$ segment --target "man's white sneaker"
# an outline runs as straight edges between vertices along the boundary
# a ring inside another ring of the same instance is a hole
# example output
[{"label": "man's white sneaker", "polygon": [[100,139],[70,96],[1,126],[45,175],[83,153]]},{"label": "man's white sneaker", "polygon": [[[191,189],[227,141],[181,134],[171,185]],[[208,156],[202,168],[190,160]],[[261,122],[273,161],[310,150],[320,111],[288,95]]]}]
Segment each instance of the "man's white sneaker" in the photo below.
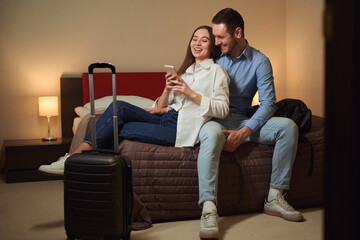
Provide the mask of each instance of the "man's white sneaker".
[{"label": "man's white sneaker", "polygon": [[214,210],[210,212],[206,212],[202,214],[200,222],[200,230],[199,237],[202,239],[216,239],[219,237],[218,218],[217,212],[218,211]]},{"label": "man's white sneaker", "polygon": [[284,195],[278,194],[275,198],[270,201],[268,201],[268,197],[265,197],[264,208],[264,213],[269,215],[282,217],[284,219],[290,221],[302,221],[303,219],[303,215],[299,212],[294,209],[284,198],[285,194]]},{"label": "man's white sneaker", "polygon": [[52,163],[49,165],[41,165],[38,170],[43,173],[49,175],[59,176],[63,176],[64,175],[64,171],[65,163],[66,159],[70,156],[67,152],[64,156],[60,157],[57,161]]}]

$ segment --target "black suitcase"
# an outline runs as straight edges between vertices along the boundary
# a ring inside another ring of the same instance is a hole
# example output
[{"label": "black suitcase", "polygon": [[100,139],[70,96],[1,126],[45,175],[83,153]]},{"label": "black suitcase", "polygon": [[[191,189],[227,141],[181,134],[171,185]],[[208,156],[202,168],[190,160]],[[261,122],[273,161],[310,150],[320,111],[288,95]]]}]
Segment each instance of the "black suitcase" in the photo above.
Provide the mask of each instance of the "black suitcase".
[{"label": "black suitcase", "polygon": [[[67,159],[65,163],[64,180],[64,206],[65,228],[68,240],[77,238],[86,239],[118,239],[129,240],[131,229],[131,218],[133,197],[132,190],[132,172],[130,159],[117,153],[118,141],[117,115],[116,112],[116,89],[115,70],[114,66],[108,63],[94,63],[89,66],[90,97],[91,105],[91,132],[92,150],[73,155]],[[96,142],[96,134],[93,87],[93,68],[110,68],[112,72],[114,103],[114,152],[110,151],[97,149]]]}]

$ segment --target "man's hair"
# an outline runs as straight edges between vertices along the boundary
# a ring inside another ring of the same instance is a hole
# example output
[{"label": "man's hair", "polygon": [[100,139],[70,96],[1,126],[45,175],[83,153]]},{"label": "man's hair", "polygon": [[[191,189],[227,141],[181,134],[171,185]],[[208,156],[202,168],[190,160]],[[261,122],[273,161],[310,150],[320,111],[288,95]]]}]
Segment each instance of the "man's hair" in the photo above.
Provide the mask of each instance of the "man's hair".
[{"label": "man's hair", "polygon": [[220,11],[213,17],[212,22],[214,24],[220,24],[222,23],[226,25],[227,31],[228,33],[232,34],[235,32],[236,28],[240,27],[242,30],[243,36],[244,34],[244,21],[240,13],[235,10],[231,8],[225,8]]}]

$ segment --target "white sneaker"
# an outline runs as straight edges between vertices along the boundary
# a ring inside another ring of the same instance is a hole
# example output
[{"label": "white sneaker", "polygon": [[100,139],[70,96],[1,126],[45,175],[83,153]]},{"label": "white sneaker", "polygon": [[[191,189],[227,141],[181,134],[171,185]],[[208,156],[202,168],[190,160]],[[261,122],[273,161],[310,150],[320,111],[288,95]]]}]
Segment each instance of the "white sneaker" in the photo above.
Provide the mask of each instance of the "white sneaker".
[{"label": "white sneaker", "polygon": [[216,239],[219,237],[218,218],[217,212],[218,211],[214,210],[211,212],[206,212],[202,214],[200,222],[200,232],[199,237],[202,239]]},{"label": "white sneaker", "polygon": [[64,175],[64,171],[65,163],[66,159],[70,156],[67,152],[64,156],[60,157],[57,161],[52,163],[49,165],[41,165],[38,170],[43,173],[49,175],[59,176],[63,176]]},{"label": "white sneaker", "polygon": [[269,215],[282,217],[284,219],[290,221],[302,221],[303,219],[303,215],[299,212],[294,209],[284,198],[285,194],[284,195],[278,194],[275,198],[270,201],[268,201],[268,197],[265,198],[264,207],[264,213]]}]

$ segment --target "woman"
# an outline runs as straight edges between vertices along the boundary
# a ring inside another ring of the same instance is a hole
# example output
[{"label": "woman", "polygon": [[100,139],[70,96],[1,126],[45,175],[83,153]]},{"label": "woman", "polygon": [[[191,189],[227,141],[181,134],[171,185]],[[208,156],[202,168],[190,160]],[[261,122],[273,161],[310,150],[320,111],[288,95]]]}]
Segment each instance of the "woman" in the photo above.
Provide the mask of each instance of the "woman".
[{"label": "woman", "polygon": [[[119,137],[120,141],[126,139],[135,141],[167,146],[184,147],[194,146],[198,141],[198,134],[202,125],[212,117],[225,118],[229,111],[229,102],[228,98],[229,92],[229,78],[222,67],[214,63],[213,58],[217,57],[219,50],[215,45],[215,39],[212,33],[211,27],[205,26],[201,26],[196,29],[193,34],[188,45],[186,56],[179,70],[178,74],[166,74],[166,84],[162,94],[154,103],[154,108],[145,110],[125,102],[121,101],[117,102],[118,113]],[[98,148],[113,149],[112,103],[99,119],[96,124],[97,137],[96,139]],[[40,166],[39,170],[44,173],[56,175],[63,175],[64,166],[65,160],[71,155],[67,154],[57,161],[49,165]],[[79,153],[84,150],[91,150],[90,136],[90,132],[81,144],[72,154]]]}]

